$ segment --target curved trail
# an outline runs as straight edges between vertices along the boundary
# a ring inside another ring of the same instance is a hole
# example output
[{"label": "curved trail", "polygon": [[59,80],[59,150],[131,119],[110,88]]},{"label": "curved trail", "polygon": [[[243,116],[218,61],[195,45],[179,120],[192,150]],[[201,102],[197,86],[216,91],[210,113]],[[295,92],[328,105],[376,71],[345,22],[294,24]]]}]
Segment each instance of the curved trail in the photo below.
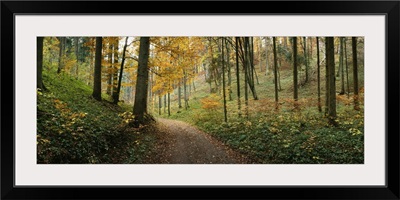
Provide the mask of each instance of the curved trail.
[{"label": "curved trail", "polygon": [[156,132],[157,136],[157,141],[156,148],[153,154],[146,163],[173,164],[227,164],[248,163],[246,157],[230,149],[222,143],[209,135],[188,124],[187,123],[175,120],[163,119],[159,118],[157,121],[157,128]]}]

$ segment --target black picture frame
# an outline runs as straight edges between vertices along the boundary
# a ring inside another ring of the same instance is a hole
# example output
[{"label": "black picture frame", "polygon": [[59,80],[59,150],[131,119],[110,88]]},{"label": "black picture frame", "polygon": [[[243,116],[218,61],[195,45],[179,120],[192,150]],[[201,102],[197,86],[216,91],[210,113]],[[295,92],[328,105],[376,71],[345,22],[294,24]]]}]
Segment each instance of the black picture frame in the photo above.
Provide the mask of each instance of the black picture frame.
[{"label": "black picture frame", "polygon": [[[215,1],[177,1],[173,2],[165,1],[156,2],[152,1],[142,2],[134,1],[1,1],[1,96],[1,199],[8,199],[396,199],[400,199],[399,188],[399,157],[400,148],[399,139],[399,28],[399,22],[400,1],[251,1],[224,1],[216,3]],[[386,186],[375,187],[371,186],[336,186],[332,187],[324,186],[270,186],[266,187],[258,186],[167,186],[148,187],[142,186],[133,187],[99,186],[76,187],[72,186],[64,187],[47,186],[43,187],[14,187],[14,167],[15,101],[14,28],[15,16],[19,14],[83,14],[87,15],[96,14],[143,14],[147,15],[168,14],[185,14],[250,15],[257,15],[276,14],[281,15],[304,14],[364,15],[375,14],[386,14],[386,137],[386,162]],[[220,6],[228,3],[230,7],[224,8]],[[155,11],[159,8],[165,9],[160,13]]]}]

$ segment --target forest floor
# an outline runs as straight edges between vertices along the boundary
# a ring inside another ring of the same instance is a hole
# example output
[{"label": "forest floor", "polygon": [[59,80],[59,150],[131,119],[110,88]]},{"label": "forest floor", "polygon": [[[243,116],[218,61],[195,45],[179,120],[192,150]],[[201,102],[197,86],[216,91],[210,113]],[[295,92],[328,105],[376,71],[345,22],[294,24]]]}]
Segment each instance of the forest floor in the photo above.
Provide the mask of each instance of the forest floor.
[{"label": "forest floor", "polygon": [[158,117],[154,132],[157,139],[153,152],[144,163],[165,164],[244,164],[253,163],[247,157],[229,148],[225,145],[208,134],[203,132],[191,125],[181,121],[159,118]]}]

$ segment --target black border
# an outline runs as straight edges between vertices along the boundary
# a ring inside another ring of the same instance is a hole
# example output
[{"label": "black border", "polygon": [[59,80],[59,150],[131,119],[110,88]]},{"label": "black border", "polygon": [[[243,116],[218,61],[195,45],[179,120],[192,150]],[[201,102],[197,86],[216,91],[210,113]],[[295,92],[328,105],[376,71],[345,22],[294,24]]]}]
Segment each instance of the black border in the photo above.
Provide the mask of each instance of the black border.
[{"label": "black border", "polygon": [[[216,2],[212,1],[148,1],[144,2],[134,1],[1,1],[1,64],[0,68],[1,80],[1,199],[399,199],[399,179],[399,154],[400,150],[399,139],[399,22],[400,1],[245,1]],[[387,187],[381,187],[321,187],[317,186],[307,187],[230,187],[221,186],[215,187],[208,186],[198,187],[60,187],[41,187],[15,188],[13,180],[14,171],[13,148],[15,99],[14,78],[14,18],[16,14],[127,14],[131,15],[138,14],[154,15],[165,14],[199,14],[236,15],[258,15],[277,14],[282,15],[305,14],[365,15],[374,14],[385,14],[387,18],[386,56],[387,60],[386,73],[386,114],[387,144]],[[165,10],[161,13],[154,11],[161,9]],[[225,7],[228,3],[230,7]]]}]

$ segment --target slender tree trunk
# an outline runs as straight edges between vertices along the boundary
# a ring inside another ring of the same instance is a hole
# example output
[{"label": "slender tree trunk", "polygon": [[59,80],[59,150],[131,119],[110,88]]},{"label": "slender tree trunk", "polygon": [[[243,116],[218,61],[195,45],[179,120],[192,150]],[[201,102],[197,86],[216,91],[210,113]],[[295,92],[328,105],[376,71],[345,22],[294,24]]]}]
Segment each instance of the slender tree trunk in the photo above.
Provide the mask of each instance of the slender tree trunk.
[{"label": "slender tree trunk", "polygon": [[101,56],[102,48],[102,37],[96,37],[96,44],[95,61],[94,78],[94,82],[93,93],[92,95],[96,100],[101,101],[101,66],[102,54]]},{"label": "slender tree trunk", "polygon": [[293,37],[293,75],[294,93],[294,100],[297,101],[298,99],[298,79],[297,60],[297,37]]},{"label": "slender tree trunk", "polygon": [[247,118],[249,114],[248,111],[248,96],[249,78],[248,79],[249,68],[248,55],[247,50],[246,39],[244,42],[244,62],[245,60],[244,65],[245,85],[245,114]]},{"label": "slender tree trunk", "polygon": [[226,99],[226,95],[225,78],[225,68],[224,51],[224,37],[221,37],[221,41],[222,49],[221,47],[222,51],[221,52],[222,56],[221,54],[222,70],[222,76],[223,96],[224,112],[224,121],[227,122],[227,114]]},{"label": "slender tree trunk", "polygon": [[[159,97],[158,100],[159,106],[159,110],[158,108],[159,115],[161,115],[162,101],[161,103],[162,99],[162,98],[160,94],[158,96]],[[158,92],[160,93],[160,91]]]},{"label": "slender tree trunk", "polygon": [[328,68],[329,89],[329,102],[328,115],[329,123],[336,126],[337,125],[336,118],[336,97],[335,70],[334,49],[334,38],[332,37],[326,37],[326,56]]},{"label": "slender tree trunk", "polygon": [[307,37],[303,37],[304,49],[305,67],[306,65],[305,76],[306,76],[305,79],[305,83],[307,83],[309,79],[309,69],[308,62],[307,47]]},{"label": "slender tree trunk", "polygon": [[347,86],[347,97],[350,98],[349,93],[350,95],[349,79],[348,65],[347,50],[347,46],[346,44],[347,40],[345,36],[344,41],[344,50],[345,58],[346,72],[346,76],[347,82],[346,80]]},{"label": "slender tree trunk", "polygon": [[44,37],[37,37],[37,88],[41,88],[39,89],[43,90],[42,69],[43,71],[43,43]]},{"label": "slender tree trunk", "polygon": [[137,79],[136,83],[135,100],[133,108],[133,114],[135,117],[135,125],[137,126],[140,124],[144,123],[144,116],[147,112],[147,98],[148,76],[148,70],[149,48],[150,44],[149,39],[149,37],[141,37],[140,39],[139,56],[139,61]]},{"label": "slender tree trunk", "polygon": [[178,83],[178,107],[181,108],[182,108],[181,99],[181,81],[179,78]]},{"label": "slender tree trunk", "polygon": [[164,115],[166,113],[167,107],[167,96],[168,95],[164,94]]},{"label": "slender tree trunk", "polygon": [[352,37],[352,42],[353,60],[353,76],[354,94],[354,108],[355,110],[359,110],[358,92],[358,73],[357,48],[357,37]]},{"label": "slender tree trunk", "polygon": [[230,58],[230,47],[228,42],[225,38],[226,43],[227,59],[226,64],[227,62],[228,78],[228,87],[229,101],[232,101],[233,100],[232,95],[231,83],[232,81],[231,71]]},{"label": "slender tree trunk", "polygon": [[[325,91],[326,89],[325,94],[325,115],[328,116],[329,110],[329,109],[330,92],[328,91],[330,91],[329,84],[329,73],[328,62],[328,58],[326,56],[326,51],[325,53],[325,63],[326,61],[325,70],[325,80],[326,78],[325,85]],[[327,44],[326,37],[325,39],[325,47],[327,50],[326,42]]]},{"label": "slender tree trunk", "polygon": [[168,116],[171,116],[170,107],[170,92],[168,92]]},{"label": "slender tree trunk", "polygon": [[120,93],[122,80],[123,74],[124,65],[125,61],[125,57],[127,46],[128,37],[126,37],[124,47],[123,46],[122,59],[120,69],[118,83],[116,92],[113,95],[113,102],[114,104],[118,104]]},{"label": "slender tree trunk", "polygon": [[[119,48],[118,47],[119,40],[120,39],[116,38],[113,45],[113,53],[114,57],[113,68],[113,79],[112,86],[113,84],[112,96],[114,96],[117,91],[118,83],[118,68],[117,70],[118,62],[119,58],[118,53]],[[151,92],[151,89],[150,90]]]},{"label": "slender tree trunk", "polygon": [[113,38],[109,37],[108,41],[108,62],[107,81],[107,85],[106,92],[108,95],[112,95],[112,90],[113,84],[112,86],[113,66],[112,55],[113,51],[112,46],[112,39]]},{"label": "slender tree trunk", "polygon": [[74,37],[74,42],[75,52],[76,60],[75,73],[76,79],[78,79],[79,71],[79,50],[78,46],[79,42],[79,37]]},{"label": "slender tree trunk", "polygon": [[265,37],[265,45],[266,59],[266,71],[265,75],[268,75],[268,70],[269,66],[268,63],[269,65],[268,60],[268,37]]},{"label": "slender tree trunk", "polygon": [[344,73],[344,58],[342,57],[344,57],[343,53],[344,55],[343,48],[343,37],[339,37],[340,43],[340,48],[339,61],[339,65],[341,69],[341,90],[340,95],[344,95],[345,94],[345,90]]},{"label": "slender tree trunk", "polygon": [[184,94],[184,98],[185,110],[187,110],[189,106],[188,104],[187,91],[187,86],[186,81],[187,83],[187,77],[186,72],[187,71],[183,70],[184,77],[183,78]]},{"label": "slender tree trunk", "polygon": [[278,110],[278,88],[277,71],[277,62],[276,45],[276,37],[273,37],[273,47],[274,63],[274,75],[275,91],[275,109]]},{"label": "slender tree trunk", "polygon": [[240,90],[240,79],[239,72],[240,74],[239,67],[239,52],[238,41],[238,37],[235,37],[235,41],[236,57],[236,72],[237,86],[238,106],[238,116],[241,117],[241,107]]},{"label": "slender tree trunk", "polygon": [[319,112],[322,112],[321,103],[320,85],[320,63],[319,46],[319,39],[320,38],[316,37],[317,53],[317,82],[318,98],[318,108]]},{"label": "slender tree trunk", "polygon": [[64,46],[64,42],[65,38],[63,37],[58,37],[59,41],[59,53],[58,68],[57,73],[59,74],[63,68],[63,57],[64,51],[63,53]]}]

